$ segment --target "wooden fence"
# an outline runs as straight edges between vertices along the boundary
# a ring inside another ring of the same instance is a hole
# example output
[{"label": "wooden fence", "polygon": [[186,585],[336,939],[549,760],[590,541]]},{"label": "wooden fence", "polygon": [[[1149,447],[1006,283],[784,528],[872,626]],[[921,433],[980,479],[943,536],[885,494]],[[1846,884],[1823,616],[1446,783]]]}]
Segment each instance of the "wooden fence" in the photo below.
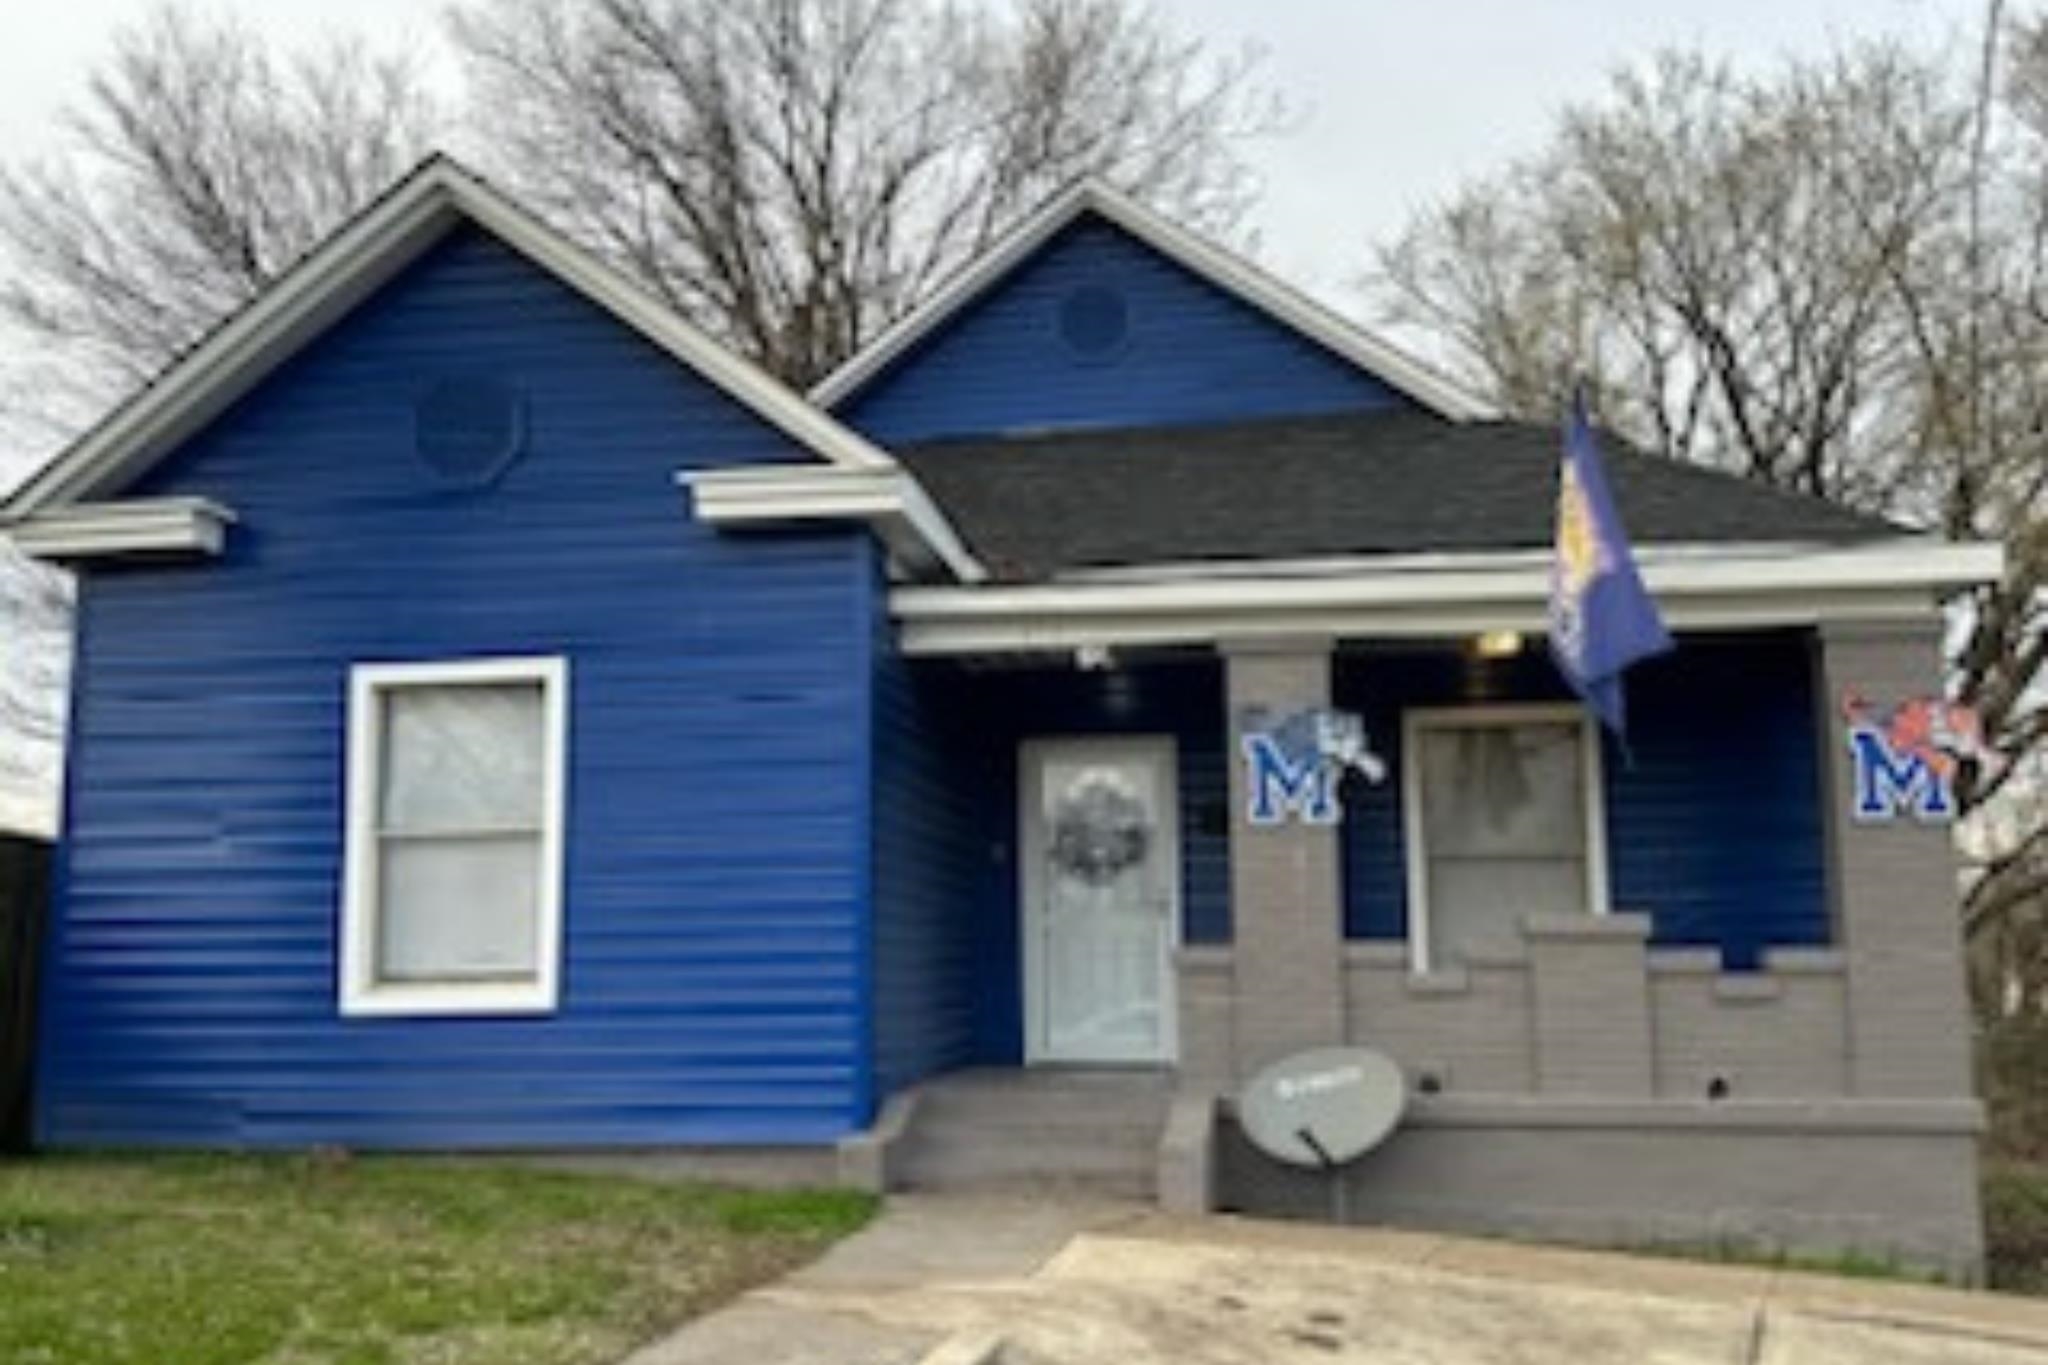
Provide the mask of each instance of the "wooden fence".
[{"label": "wooden fence", "polygon": [[26,1150],[30,1139],[31,1092],[35,1034],[37,977],[49,898],[50,846],[39,841],[0,831],[0,1152]]}]

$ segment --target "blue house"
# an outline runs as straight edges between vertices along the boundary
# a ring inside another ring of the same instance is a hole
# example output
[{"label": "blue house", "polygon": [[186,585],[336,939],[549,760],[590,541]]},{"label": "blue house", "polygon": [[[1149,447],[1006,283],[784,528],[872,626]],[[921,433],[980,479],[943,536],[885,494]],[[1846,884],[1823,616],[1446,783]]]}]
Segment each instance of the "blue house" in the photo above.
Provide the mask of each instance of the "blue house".
[{"label": "blue house", "polygon": [[1940,601],[1999,572],[1995,547],[1943,544],[1831,505],[1609,447],[1618,500],[1678,649],[1632,674],[1626,754],[1573,704],[1541,647],[1557,464],[1555,432],[1498,420],[1428,371],[1229,254],[1101,186],[1052,203],[809,396],[779,386],[446,159],[427,163],[25,485],[0,514],[18,545],[81,576],[69,770],[41,1020],[35,1131],[43,1145],[746,1151],[879,1186],[1068,1175],[1197,1207],[1321,1211],[1325,1178],[1277,1166],[1243,1141],[1233,1105],[1251,1074],[1299,1048],[1367,1043],[1400,1063],[1413,1095],[1401,1129],[1346,1174],[1357,1217],[1583,1238],[1872,1246],[1965,1269],[1979,1256],[1972,1097],[1948,834],[1926,816],[1940,755],[1852,747],[1880,709],[1940,693]]}]

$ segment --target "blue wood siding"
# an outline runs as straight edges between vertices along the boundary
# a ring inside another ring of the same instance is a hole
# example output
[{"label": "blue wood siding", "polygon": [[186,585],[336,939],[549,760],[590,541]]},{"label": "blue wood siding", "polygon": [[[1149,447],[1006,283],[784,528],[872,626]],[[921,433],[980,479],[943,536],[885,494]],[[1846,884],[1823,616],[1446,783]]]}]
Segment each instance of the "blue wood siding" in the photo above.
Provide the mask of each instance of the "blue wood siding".
[{"label": "blue wood siding", "polygon": [[[864,533],[722,538],[691,520],[672,480],[676,469],[806,457],[759,420],[490,238],[458,232],[200,435],[145,490],[217,496],[243,516],[220,564],[94,571],[85,581],[63,890],[52,939],[42,1035],[39,1135],[50,1144],[501,1146],[824,1141],[864,1122],[871,1108],[867,1028],[868,744],[877,564]],[[566,655],[572,696],[562,1008],[551,1018],[341,1019],[335,1006],[345,689],[351,662],[526,654]],[[429,478],[413,456],[412,403],[425,385],[447,374],[493,375],[527,395],[530,451],[488,491],[454,492]]]},{"label": "blue wood siding", "polygon": [[[1656,944],[1719,946],[1730,968],[1754,968],[1764,947],[1829,941],[1818,725],[1809,638],[1796,631],[1736,637],[1687,637],[1677,652],[1633,670],[1629,678],[1630,756],[1608,745],[1605,765],[1612,901],[1617,909],[1651,914]],[[1372,788],[1352,778],[1346,786],[1345,893],[1347,935],[1359,939],[1404,938],[1407,919],[1404,853],[1400,812],[1401,710],[1411,707],[1568,698],[1541,648],[1506,663],[1487,663],[1450,651],[1347,655],[1338,663],[1337,703],[1363,713],[1375,746],[1394,768],[1386,784]]]},{"label": "blue wood siding", "polygon": [[[1349,363],[1092,215],[1077,220],[844,403],[838,415],[885,443],[1009,431],[1150,425],[1190,425],[1261,417],[1376,409],[1410,401]],[[1124,299],[1129,338],[1106,356],[1080,356],[1060,338],[1060,307],[1075,289],[1092,286],[1112,289]]]},{"label": "blue wood siding", "polygon": [[987,757],[959,702],[962,677],[949,666],[914,666],[895,654],[887,636],[880,641],[874,695],[874,1033],[877,1094],[888,1095],[925,1077],[977,1061],[985,942],[990,933],[984,896],[990,847],[984,831],[992,777],[982,770]]}]

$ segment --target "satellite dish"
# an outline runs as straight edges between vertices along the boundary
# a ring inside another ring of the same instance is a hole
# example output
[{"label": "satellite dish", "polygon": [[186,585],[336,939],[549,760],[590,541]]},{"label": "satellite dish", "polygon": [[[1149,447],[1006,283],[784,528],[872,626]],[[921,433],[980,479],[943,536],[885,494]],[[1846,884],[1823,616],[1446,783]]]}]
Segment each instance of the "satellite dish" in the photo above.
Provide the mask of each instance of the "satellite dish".
[{"label": "satellite dish", "polygon": [[1379,1051],[1353,1047],[1325,1047],[1294,1054],[1263,1069],[1242,1091],[1238,1105],[1240,1122],[1248,1138],[1266,1154],[1291,1165],[1330,1170],[1358,1158],[1381,1143],[1396,1127],[1404,1111],[1407,1095],[1406,1079],[1397,1064]]}]

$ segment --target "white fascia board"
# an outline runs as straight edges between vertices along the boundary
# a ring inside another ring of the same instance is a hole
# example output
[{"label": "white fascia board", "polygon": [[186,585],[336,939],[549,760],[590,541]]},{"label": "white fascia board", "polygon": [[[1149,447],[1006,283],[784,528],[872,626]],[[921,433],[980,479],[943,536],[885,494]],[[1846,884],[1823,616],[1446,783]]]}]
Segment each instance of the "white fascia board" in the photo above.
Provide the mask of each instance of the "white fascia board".
[{"label": "white fascia board", "polygon": [[893,468],[892,457],[805,402],[800,396],[704,334],[652,296],[443,156],[427,162],[378,202],[339,230],[147,387],[118,408],[19,488],[0,513],[16,519],[68,502],[110,496],[246,393],[304,345],[403,269],[465,218],[481,226],[832,465]]},{"label": "white fascia board", "polygon": [[[1309,572],[1306,561],[1280,567],[1217,569],[1198,577],[1189,565],[1153,579],[1071,580],[1031,586],[980,588],[902,587],[890,593],[906,654],[938,655],[1215,642],[1312,634],[1353,637],[1440,638],[1497,629],[1539,631],[1547,624],[1549,554],[1515,553],[1408,556],[1379,561],[1336,561],[1327,572]],[[1700,547],[1649,548],[1639,555],[1646,582],[1674,630],[1718,630],[1924,616],[1943,593],[1997,579],[2003,564],[2000,546],[1904,539],[1851,548],[1750,548],[1745,552]]]},{"label": "white fascia board", "polygon": [[[1421,609],[1413,605],[1267,609],[1250,607],[1172,614],[1153,612],[1083,616],[1057,613],[942,619],[898,612],[900,650],[909,657],[933,657],[1049,653],[1316,638],[1444,641],[1504,629],[1535,635],[1546,629],[1547,615],[1541,604],[1475,601]],[[1888,622],[1925,616],[1932,608],[1925,594],[1896,592],[1851,594],[1778,601],[1737,598],[1696,598],[1662,607],[1670,628],[1685,632],[1731,631],[1854,621]]]},{"label": "white fascia board", "polygon": [[[1651,586],[1683,587],[1700,581],[1723,585],[1740,580],[1776,583],[1789,570],[1806,583],[1823,579],[1836,584],[1906,585],[1949,588],[1995,582],[2004,572],[2004,548],[1994,541],[1953,542],[1934,536],[1903,533],[1893,538],[1849,543],[1776,541],[1664,542],[1634,547],[1634,557]],[[1243,562],[1185,561],[1071,570],[1056,576],[1054,584],[1079,586],[1233,582],[1246,580],[1333,581],[1398,575],[1436,577],[1454,574],[1549,572],[1553,552],[1547,548],[1481,552],[1427,552],[1395,555],[1310,557]]]},{"label": "white fascia board", "polygon": [[1063,193],[954,275],[933,297],[907,314],[810,391],[811,402],[828,411],[849,398],[931,332],[994,285],[1076,218],[1091,210],[1205,280],[1309,338],[1447,419],[1467,422],[1495,415],[1485,404],[1427,366],[1228,249],[1216,245],[1104,183],[1088,180]]},{"label": "white fascia board", "polygon": [[899,560],[914,565],[937,564],[962,583],[982,584],[988,575],[920,484],[903,469],[852,469],[818,466],[772,466],[679,473],[676,480],[690,491],[695,516],[709,525],[730,529],[795,525],[807,522],[862,521],[874,528]]},{"label": "white fascia board", "polygon": [[0,533],[31,558],[54,561],[73,561],[150,554],[218,556],[224,547],[226,528],[236,520],[232,510],[204,498],[177,497],[94,504],[71,504],[0,525]]}]

